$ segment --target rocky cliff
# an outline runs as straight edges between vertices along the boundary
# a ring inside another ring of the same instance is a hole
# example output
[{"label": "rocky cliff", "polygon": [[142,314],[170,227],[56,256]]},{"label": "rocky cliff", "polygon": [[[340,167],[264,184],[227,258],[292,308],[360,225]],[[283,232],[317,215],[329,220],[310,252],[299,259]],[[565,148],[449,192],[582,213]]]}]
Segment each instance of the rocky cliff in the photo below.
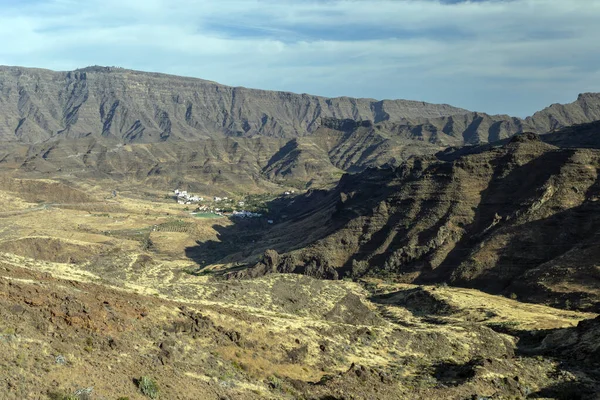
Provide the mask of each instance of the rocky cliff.
[{"label": "rocky cliff", "polygon": [[14,67],[1,67],[0,72],[0,140],[12,140],[36,142],[55,137],[78,138],[89,136],[117,138],[125,142],[156,142],[176,139],[191,140],[219,136],[249,136],[258,135],[284,137],[304,136],[316,130],[322,117],[362,119],[376,121],[421,118],[430,118],[460,114],[467,111],[446,105],[435,105],[416,101],[357,99],[344,97],[331,99],[303,94],[273,92],[226,86],[204,80],[112,68],[92,67],[70,72],[62,72]]},{"label": "rocky cliff", "polygon": [[296,272],[328,278],[376,276],[414,283],[449,283],[517,297],[525,300],[596,311],[600,310],[598,260],[600,245],[600,146],[589,141],[590,129],[600,136],[599,124],[591,124],[546,136],[549,142],[556,141],[568,133],[574,141],[581,135],[588,148],[562,148],[544,142],[534,133],[519,135],[497,145],[471,149],[469,153],[440,153],[439,157],[417,157],[397,168],[369,169],[359,174],[345,175],[333,191],[312,193],[300,198],[286,210],[287,217],[269,232],[262,244],[278,251],[259,263],[256,268],[237,274],[243,276],[271,271]]},{"label": "rocky cliff", "polygon": [[486,143],[506,138],[523,131],[543,133],[566,126],[600,119],[600,94],[583,94],[573,103],[565,105],[555,104],[525,119],[474,112],[451,106],[404,100],[383,100],[321,97],[304,94],[266,91],[226,86],[204,80],[106,67],[91,67],[69,72],[62,72],[14,67],[0,67],[0,141],[17,141],[33,143],[55,138],[105,137],[117,139],[125,143],[144,143],[179,140],[189,141],[227,136],[245,137],[260,136],[279,137],[291,139],[312,134],[324,123],[328,129],[349,130],[349,124],[336,126],[333,121],[345,119],[380,124],[380,128],[392,132],[399,138],[443,146]]}]

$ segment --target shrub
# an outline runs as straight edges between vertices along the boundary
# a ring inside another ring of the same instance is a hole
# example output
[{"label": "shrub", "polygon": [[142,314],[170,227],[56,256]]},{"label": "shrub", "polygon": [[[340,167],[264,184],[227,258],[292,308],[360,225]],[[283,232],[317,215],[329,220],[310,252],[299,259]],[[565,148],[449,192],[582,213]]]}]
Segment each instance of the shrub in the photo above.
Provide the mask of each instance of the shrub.
[{"label": "shrub", "polygon": [[142,376],[138,382],[138,386],[141,392],[146,396],[152,399],[159,399],[159,389],[157,384],[155,380],[147,376]]},{"label": "shrub", "polygon": [[149,236],[150,235],[148,235],[144,237],[141,242],[141,249],[145,251],[152,249],[153,245],[154,245],[152,241]]},{"label": "shrub", "polygon": [[60,392],[51,392],[49,393],[48,394],[48,398],[51,400],[79,400],[79,397],[73,394],[67,394]]}]

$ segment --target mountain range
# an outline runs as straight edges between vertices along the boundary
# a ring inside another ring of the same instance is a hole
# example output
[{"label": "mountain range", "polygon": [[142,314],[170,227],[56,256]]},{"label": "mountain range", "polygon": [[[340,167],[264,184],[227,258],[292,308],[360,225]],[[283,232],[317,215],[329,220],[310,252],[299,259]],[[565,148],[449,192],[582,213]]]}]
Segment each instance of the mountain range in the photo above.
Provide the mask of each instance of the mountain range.
[{"label": "mountain range", "polygon": [[[318,399],[501,399],[510,398],[597,399],[600,382],[600,94],[581,94],[574,103],[549,107],[524,119],[414,101],[335,98],[227,87],[210,81],[102,67],[63,72],[0,66],[0,355],[0,398],[15,399]],[[192,205],[175,201],[175,187],[205,198]]]},{"label": "mountain range", "polygon": [[330,99],[311,95],[228,87],[210,81],[107,67],[89,67],[67,73],[17,67],[0,67],[0,170],[36,172],[45,176],[51,175],[105,178],[116,180],[130,179],[159,188],[179,186],[207,193],[257,192],[272,191],[279,185],[301,188],[332,187],[345,172],[358,172],[370,167],[397,166],[412,157],[433,154],[451,146],[480,145],[505,139],[524,131],[543,134],[568,126],[600,119],[600,94],[581,94],[575,102],[567,105],[555,104],[525,119],[474,112],[455,107],[414,101],[358,99],[345,97]]},{"label": "mountain range", "polygon": [[600,119],[600,95],[591,93],[581,94],[575,102],[567,105],[555,104],[525,119],[474,112],[443,104],[431,104],[417,101],[357,99],[347,97],[329,98],[300,94],[229,87],[205,80],[142,72],[110,67],[90,67],[68,72],[63,72],[15,67],[0,67],[0,141],[14,141],[36,143],[50,139],[94,137],[112,138],[127,143],[144,143],[179,140],[191,141],[225,136],[244,137],[265,136],[269,137],[296,138],[313,134],[320,127],[322,118],[365,120],[378,124],[402,138],[442,145],[477,144],[498,140],[523,131],[543,133],[566,126]]}]

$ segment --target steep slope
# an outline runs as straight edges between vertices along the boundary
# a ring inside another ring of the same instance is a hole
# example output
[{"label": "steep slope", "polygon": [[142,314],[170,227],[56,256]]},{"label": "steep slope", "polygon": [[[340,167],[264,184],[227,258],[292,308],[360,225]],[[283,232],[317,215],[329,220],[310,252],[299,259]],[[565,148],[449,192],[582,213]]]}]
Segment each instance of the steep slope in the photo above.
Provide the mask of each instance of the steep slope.
[{"label": "steep slope", "polygon": [[142,142],[154,142],[177,139],[188,140],[219,136],[245,136],[260,135],[292,138],[305,135],[315,130],[321,117],[364,119],[376,121],[423,117],[428,118],[464,113],[466,110],[444,105],[435,105],[414,101],[341,98],[329,99],[315,96],[229,87],[204,80],[133,71],[116,68],[91,67],[71,72],[62,72],[14,67],[0,67],[0,140],[15,140],[27,142],[36,142],[54,137],[80,138],[88,136],[117,138],[127,143]]},{"label": "steep slope", "polygon": [[554,104],[536,113],[525,120],[527,126],[532,130],[539,132],[547,132],[571,125],[600,120],[600,104],[597,93],[584,93],[579,95],[576,101],[572,103],[563,105],[561,104]]},{"label": "steep slope", "polygon": [[369,121],[358,121],[323,118],[320,126],[312,135],[291,140],[273,156],[263,171],[270,179],[289,183],[293,180],[306,187],[325,186],[337,183],[343,172],[359,172],[367,168],[385,166],[395,166],[416,155],[425,155],[434,154],[444,148],[428,143],[416,142],[396,136],[382,125],[376,125]]},{"label": "steep slope", "polygon": [[108,179],[117,182],[129,182],[165,190],[180,186],[204,193],[220,193],[264,191],[274,190],[276,186],[265,179],[262,174],[262,168],[276,151],[285,144],[284,140],[273,138],[258,138],[254,139],[236,138],[209,139],[192,143],[179,141],[172,142],[125,145],[114,140],[89,138],[74,140],[60,140],[32,145],[9,145],[0,150],[0,169],[27,176],[33,173],[43,176],[82,180],[97,180]]},{"label": "steep slope", "polygon": [[287,254],[271,254],[253,269],[241,272],[237,276],[247,276],[272,271],[305,273],[329,278],[343,277],[385,276],[407,282],[444,282],[481,289],[492,293],[513,294],[521,299],[597,311],[600,307],[600,274],[597,263],[600,244],[600,149],[563,149],[541,142],[535,134],[518,135],[505,144],[453,157],[443,154],[447,161],[426,158],[414,159],[398,168],[371,170],[355,175],[345,175],[335,190],[312,195],[312,199],[296,199],[303,207],[290,206],[287,220],[274,227],[262,245]]},{"label": "steep slope", "polygon": [[568,126],[600,120],[600,95],[596,93],[579,94],[577,101],[566,105],[554,104],[525,119],[516,118],[505,115],[490,115],[483,113],[471,112],[460,115],[453,115],[414,121],[385,121],[381,123],[388,130],[405,139],[420,140],[445,146],[474,145],[493,142],[508,138],[515,134],[528,131],[543,134]]},{"label": "steep slope", "polygon": [[227,136],[249,137],[258,135],[291,139],[309,135],[317,131],[323,118],[348,119],[373,122],[400,139],[418,143],[426,142],[441,146],[487,143],[503,139],[524,131],[531,131],[541,134],[566,126],[600,120],[600,93],[581,94],[575,102],[567,105],[555,104],[523,120],[505,115],[490,115],[445,105],[430,104],[418,101],[357,99],[344,97],[330,99],[316,96],[230,87],[204,80],[106,67],[91,67],[69,72],[62,72],[14,67],[0,67],[0,141],[18,141],[32,143],[58,138],[106,137],[126,143],[146,143],[179,140],[189,141]]},{"label": "steep slope", "polygon": [[330,187],[336,184],[344,171],[356,172],[372,166],[396,165],[415,154],[433,154],[443,148],[426,143],[420,144],[398,138],[389,132],[366,121],[359,123],[348,121],[328,119],[312,135],[289,140],[281,138],[259,136],[252,138],[235,137],[213,138],[191,141],[170,141],[155,143],[135,143],[126,145],[114,138],[57,139],[36,144],[20,144],[16,142],[0,142],[0,170],[24,173],[35,172],[44,176],[89,178],[136,182],[163,189],[178,186],[183,186],[209,193],[213,191],[241,192],[268,190],[275,190],[273,183],[301,188],[312,187]]}]

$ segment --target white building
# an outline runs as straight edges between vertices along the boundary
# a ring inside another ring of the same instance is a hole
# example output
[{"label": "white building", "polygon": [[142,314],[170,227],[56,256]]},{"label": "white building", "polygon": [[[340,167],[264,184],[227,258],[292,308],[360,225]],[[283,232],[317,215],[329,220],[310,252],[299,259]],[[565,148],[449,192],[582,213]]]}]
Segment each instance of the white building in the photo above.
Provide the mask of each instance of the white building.
[{"label": "white building", "polygon": [[243,211],[235,211],[232,213],[232,217],[243,218],[257,218],[262,217],[262,214],[250,212],[245,210],[241,210]]}]

